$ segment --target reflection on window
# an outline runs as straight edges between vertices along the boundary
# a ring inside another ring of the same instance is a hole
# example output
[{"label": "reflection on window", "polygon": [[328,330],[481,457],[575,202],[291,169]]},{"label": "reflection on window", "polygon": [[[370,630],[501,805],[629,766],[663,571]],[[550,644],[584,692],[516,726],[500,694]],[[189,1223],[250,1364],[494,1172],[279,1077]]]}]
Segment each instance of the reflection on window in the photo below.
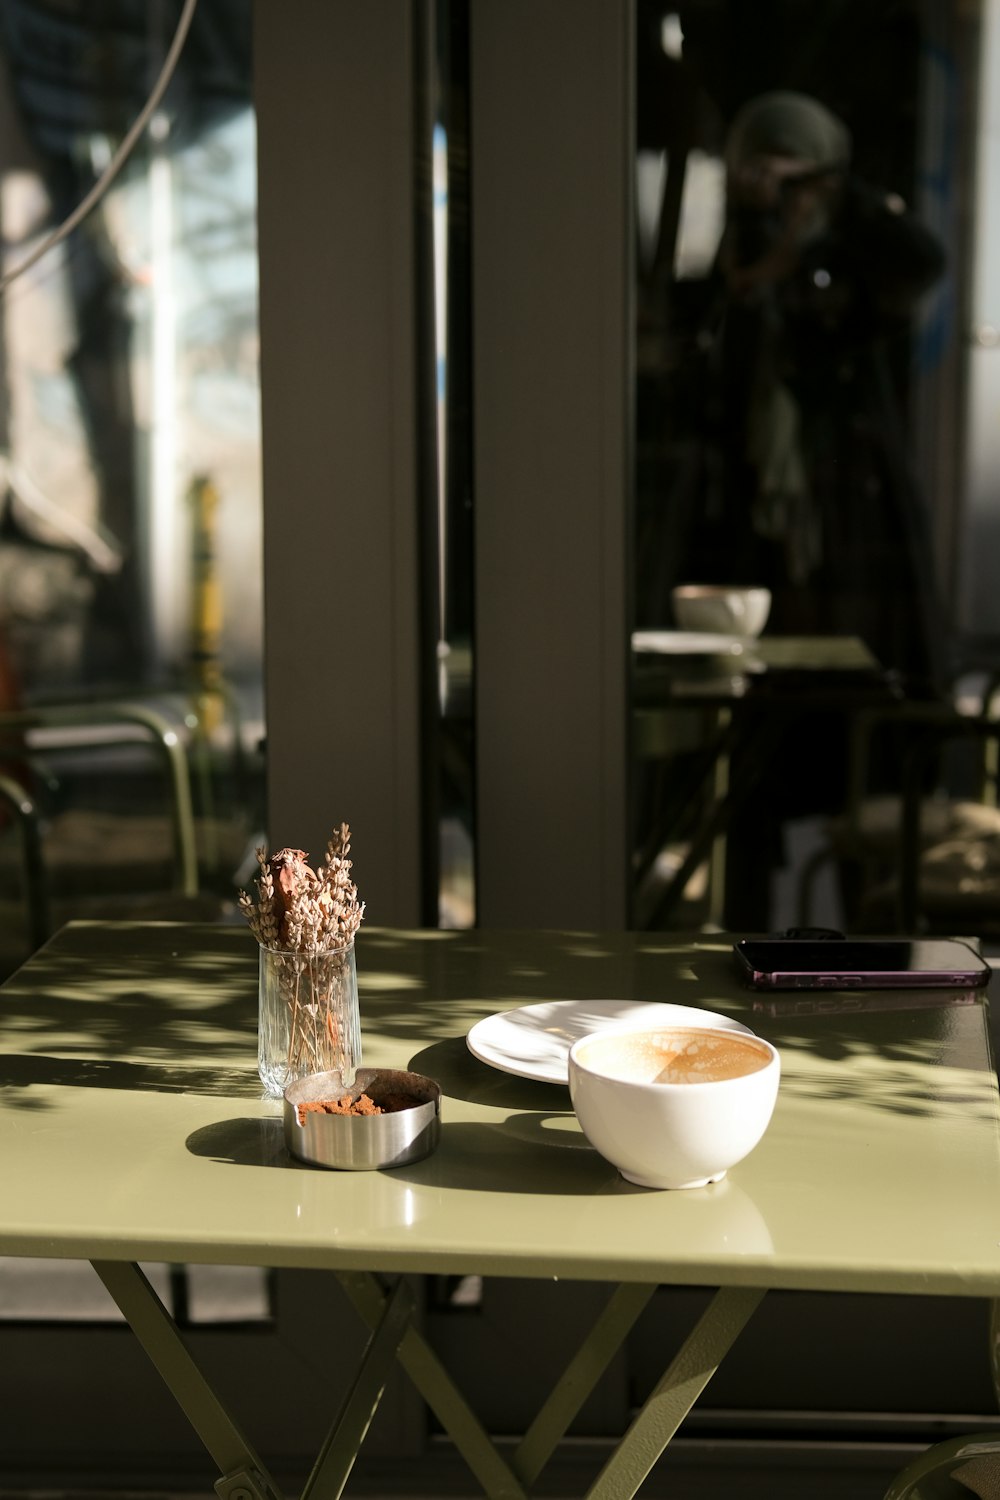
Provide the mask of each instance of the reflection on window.
[{"label": "reflection on window", "polygon": [[[169,846],[176,811],[164,797],[164,779],[147,754],[109,761],[101,746],[106,706],[126,699],[149,707],[189,750],[200,895],[213,897],[198,915],[227,909],[260,829],[262,567],[257,326],[255,123],[250,97],[250,0],[201,0],[170,86],[125,167],[81,225],[9,286],[0,306],[0,712],[77,704],[83,709],[69,745],[47,723],[42,761],[35,729],[0,741],[0,770],[22,788],[36,812],[50,922],[89,913],[61,877],[60,819],[73,817],[74,849],[88,831],[92,889],[109,897],[144,888],[133,867],[145,865],[161,824]],[[0,225],[8,273],[86,197],[145,103],[174,35],[180,7],[123,0],[106,7],[11,0],[0,18]],[[0,800],[0,840],[11,844],[4,866],[22,881],[10,796]],[[153,888],[191,896],[193,883],[166,879]],[[97,868],[113,847],[115,870],[107,880]],[[33,937],[14,921],[16,945]],[[4,951],[0,966],[25,956]]]},{"label": "reflection on window", "polygon": [[[930,7],[916,3],[791,7],[771,0],[750,7],[695,0],[636,0],[637,280],[635,618],[671,660],[644,673],[635,747],[635,836],[639,919],[771,930],[820,920],[823,925],[876,932],[903,922],[900,894],[916,864],[901,838],[902,766],[912,764],[929,702],[942,737],[933,763],[922,762],[928,812],[966,797],[995,802],[985,730],[963,764],[943,737],[970,697],[987,720],[995,716],[1000,609],[992,568],[999,519],[995,478],[997,354],[995,217],[989,201],[995,170],[1000,5]],[[995,898],[976,908],[970,896],[983,862],[996,869],[995,829],[987,853],[963,828],[926,850],[920,922],[994,928]],[[719,650],[727,630],[745,635],[737,615],[693,617],[684,585],[767,588],[770,614],[743,673]],[[821,688],[821,654],[850,643],[868,653],[886,732],[868,742],[859,728],[864,693],[848,668],[843,697]],[[783,692],[788,725],[755,763],[751,724],[764,723]],[[726,793],[724,841],[715,840],[711,865],[696,813]],[[837,876],[820,910],[811,886],[818,868]],[[872,824],[857,836],[856,801]]]},{"label": "reflection on window", "polygon": [[[104,1323],[125,1321],[88,1261],[5,1258],[0,1259],[0,1322],[43,1322]],[[265,1322],[273,1316],[268,1271],[255,1267],[199,1266],[172,1266],[155,1263],[140,1266],[161,1302],[180,1326],[226,1325]]]},{"label": "reflection on window", "polygon": [[468,8],[464,0],[439,0],[426,9],[426,51],[421,61],[425,108],[417,156],[429,166],[421,183],[420,285],[423,304],[421,324],[422,450],[425,456],[422,505],[425,519],[424,583],[430,599],[425,609],[425,650],[434,657],[434,682],[425,699],[427,764],[424,790],[427,846],[433,846],[424,917],[430,925],[452,928],[472,926],[475,919],[474,839],[475,835],[473,688],[474,673],[473,524],[471,437],[470,249],[469,240]]}]

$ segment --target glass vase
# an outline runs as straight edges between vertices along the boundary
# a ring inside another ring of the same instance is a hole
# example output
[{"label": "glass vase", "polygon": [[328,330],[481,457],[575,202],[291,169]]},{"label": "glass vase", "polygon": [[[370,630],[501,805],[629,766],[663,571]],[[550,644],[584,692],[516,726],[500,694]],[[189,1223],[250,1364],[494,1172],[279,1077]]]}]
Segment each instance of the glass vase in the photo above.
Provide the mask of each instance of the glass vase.
[{"label": "glass vase", "polygon": [[267,1095],[280,1098],[288,1084],[313,1072],[340,1071],[348,1085],[361,1061],[360,1021],[354,944],[328,952],[275,951],[261,946],[259,954],[258,1070]]}]

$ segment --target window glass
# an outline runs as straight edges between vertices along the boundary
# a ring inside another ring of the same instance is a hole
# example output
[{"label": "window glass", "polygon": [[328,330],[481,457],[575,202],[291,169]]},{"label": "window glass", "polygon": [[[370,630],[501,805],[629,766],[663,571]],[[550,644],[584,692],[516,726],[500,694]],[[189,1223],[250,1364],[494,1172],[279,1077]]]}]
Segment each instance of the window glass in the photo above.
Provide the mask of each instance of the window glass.
[{"label": "window glass", "polygon": [[[191,915],[227,912],[262,824],[261,517],[258,392],[255,131],[250,89],[249,0],[200,0],[166,91],[126,161],[73,232],[28,265],[33,252],[94,190],[148,101],[183,14],[178,3],[11,0],[0,16],[0,223],[7,285],[0,308],[0,711],[34,714],[41,724],[8,726],[0,751],[8,781],[0,806],[0,837],[10,842],[3,899],[11,904],[9,968],[47,925],[143,895],[185,897]],[[173,740],[187,750],[197,870],[177,856],[179,808],[167,766]],[[26,871],[18,833],[40,841],[41,916],[25,911]],[[141,709],[127,730],[115,715],[123,701]]]},{"label": "window glass", "polygon": [[474,680],[474,524],[471,420],[470,139],[468,115],[469,21],[467,0],[437,0],[421,9],[425,29],[419,93],[425,104],[418,144],[418,159],[429,162],[429,180],[420,181],[420,294],[422,301],[420,395],[422,419],[421,450],[425,458],[422,503],[424,526],[423,578],[426,636],[423,649],[434,662],[433,691],[425,697],[427,772],[425,784],[428,887],[425,904],[429,924],[465,928],[475,922],[475,834],[473,686]]},{"label": "window glass", "polygon": [[[830,926],[892,928],[899,920],[902,773],[928,709],[991,714],[1000,625],[992,562],[999,504],[994,477],[997,267],[994,214],[998,7],[892,3],[744,6],[711,0],[637,0],[637,388],[635,622],[671,660],[639,672],[634,851],[648,900],[636,902],[639,925],[691,919],[750,929],[792,926],[809,910],[811,871],[824,857],[841,879],[824,910]],[[915,783],[945,802],[979,797],[992,772],[982,738],[955,759],[942,724]],[[767,590],[761,634],[733,602],[690,598],[692,588]],[[873,816],[879,796],[879,847],[852,823],[850,861],[841,859],[846,814]],[[959,834],[953,863],[996,860],[944,818],[942,831]],[[863,746],[859,716],[866,704],[886,725]],[[681,899],[659,900],[679,868],[692,876]],[[714,801],[721,811],[713,830],[691,814]],[[709,831],[692,866],[693,826]]]}]

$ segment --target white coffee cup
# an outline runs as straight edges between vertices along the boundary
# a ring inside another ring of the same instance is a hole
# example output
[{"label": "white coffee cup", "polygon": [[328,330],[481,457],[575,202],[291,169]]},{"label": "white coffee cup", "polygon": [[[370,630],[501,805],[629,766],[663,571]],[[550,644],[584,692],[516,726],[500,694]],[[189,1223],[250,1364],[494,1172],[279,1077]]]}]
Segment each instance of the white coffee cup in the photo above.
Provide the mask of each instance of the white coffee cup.
[{"label": "white coffee cup", "polygon": [[759,636],[769,617],[772,599],[770,589],[760,586],[686,584],[677,586],[671,591],[675,621],[681,629],[697,632],[732,634],[753,638]]},{"label": "white coffee cup", "polygon": [[755,1034],[718,1028],[678,1026],[639,1029],[634,1025],[607,1028],[579,1039],[569,1052],[569,1083],[572,1102],[581,1127],[589,1142],[631,1182],[654,1188],[693,1188],[717,1181],[758,1144],[770,1122],[778,1091],[781,1062],[776,1048]]}]

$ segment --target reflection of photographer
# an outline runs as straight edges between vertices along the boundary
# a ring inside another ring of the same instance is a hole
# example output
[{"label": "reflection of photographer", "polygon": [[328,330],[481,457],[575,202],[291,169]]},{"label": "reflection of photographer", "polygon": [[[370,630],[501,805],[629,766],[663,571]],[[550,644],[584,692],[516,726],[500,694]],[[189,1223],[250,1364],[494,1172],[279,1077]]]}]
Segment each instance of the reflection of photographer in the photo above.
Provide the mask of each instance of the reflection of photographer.
[{"label": "reflection of photographer", "polygon": [[920,296],[938,279],[944,267],[938,240],[909,212],[899,195],[881,192],[849,174],[850,136],[843,124],[822,105],[806,96],[778,93],[751,102],[735,119],[727,139],[727,226],[719,260],[731,295],[740,297],[788,278],[813,251],[836,250],[831,241],[851,231],[852,243],[844,246],[855,274],[862,279],[874,315],[907,316]]},{"label": "reflection of photographer", "polygon": [[810,162],[776,155],[752,155],[748,160],[736,163],[727,178],[728,198],[727,233],[721,250],[721,263],[728,290],[732,296],[751,296],[756,289],[786,278],[795,269],[805,244],[827,232],[843,185],[842,165],[817,167]]},{"label": "reflection of photographer", "polygon": [[693,300],[676,288],[678,380],[667,421],[686,452],[694,440],[699,455],[696,483],[689,472],[667,503],[684,508],[678,576],[768,584],[774,593],[773,631],[858,634],[884,663],[923,684],[932,678],[940,631],[933,616],[934,585],[924,504],[909,470],[895,389],[893,353],[907,353],[909,315],[944,268],[939,243],[898,198],[861,182],[850,173],[851,139],[845,125],[819,102],[802,95],[775,92],[750,101],[733,120],[726,142],[727,200],[725,227],[711,277]]}]

